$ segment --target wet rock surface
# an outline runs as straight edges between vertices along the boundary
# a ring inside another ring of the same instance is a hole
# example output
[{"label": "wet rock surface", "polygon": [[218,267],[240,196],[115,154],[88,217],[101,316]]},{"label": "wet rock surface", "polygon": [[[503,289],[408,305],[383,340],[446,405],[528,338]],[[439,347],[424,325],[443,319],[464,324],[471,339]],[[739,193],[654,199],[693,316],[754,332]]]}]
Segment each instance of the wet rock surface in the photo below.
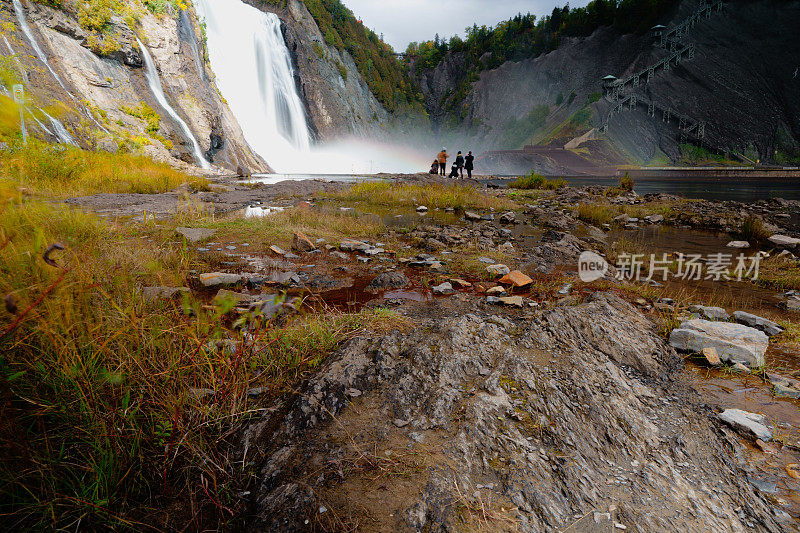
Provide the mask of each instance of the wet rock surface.
[{"label": "wet rock surface", "polygon": [[[297,531],[317,526],[370,524],[366,529],[403,531],[459,529],[469,518],[469,507],[479,501],[511,527],[537,531],[565,528],[581,517],[609,513],[608,526],[613,522],[638,531],[673,531],[676,523],[689,530],[781,530],[769,503],[746,482],[729,450],[739,450],[739,442],[680,380],[681,358],[654,333],[651,323],[633,307],[613,295],[597,294],[581,305],[496,320],[481,310],[456,315],[441,303],[421,304],[412,315],[418,326],[415,331],[354,339],[333,356],[293,402],[250,427],[245,446],[260,457],[260,484],[254,496],[255,530]],[[382,475],[373,468],[387,461],[395,468],[403,468],[403,457],[416,461],[399,475]],[[346,393],[353,388],[362,394],[356,399]]]}]

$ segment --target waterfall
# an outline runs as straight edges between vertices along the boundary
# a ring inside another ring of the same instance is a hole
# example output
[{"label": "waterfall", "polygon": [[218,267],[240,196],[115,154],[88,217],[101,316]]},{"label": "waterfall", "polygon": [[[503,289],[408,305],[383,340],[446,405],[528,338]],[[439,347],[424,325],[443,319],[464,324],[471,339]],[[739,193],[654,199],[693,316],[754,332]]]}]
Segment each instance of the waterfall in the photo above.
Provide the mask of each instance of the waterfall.
[{"label": "waterfall", "polygon": [[279,172],[296,171],[305,164],[310,156],[310,137],[303,105],[296,88],[291,58],[282,35],[279,18],[274,13],[265,13],[239,0],[195,0],[195,6],[200,17],[205,21],[209,56],[218,87],[235,115],[250,146]]},{"label": "waterfall", "polygon": [[201,59],[199,48],[194,29],[185,9],[181,9],[179,17],[178,28],[180,39],[185,41],[189,44],[197,71],[201,81],[206,81],[204,63]]},{"label": "waterfall", "polygon": [[51,136],[55,136],[55,133],[45,126],[36,116],[29,108],[25,108],[34,120],[44,132]]},{"label": "waterfall", "polygon": [[68,94],[72,95],[66,88],[61,79],[51,66],[47,57],[36,40],[28,23],[20,0],[13,0],[13,5],[17,20],[23,32],[29,41],[37,56],[44,64],[59,84]]},{"label": "waterfall", "polygon": [[60,143],[65,144],[69,144],[74,146],[78,146],[74,139],[68,132],[60,121],[50,115],[42,109],[39,110],[43,113],[50,123],[55,135],[58,139]]},{"label": "waterfall", "polygon": [[185,136],[192,143],[195,158],[203,169],[208,169],[212,168],[205,158],[196,139],[188,125],[168,102],[164,93],[162,86],[156,67],[148,50],[141,41],[137,38],[137,42],[141,51],[145,66],[145,72],[147,81],[152,93],[163,110],[167,112],[174,121],[179,125]]}]

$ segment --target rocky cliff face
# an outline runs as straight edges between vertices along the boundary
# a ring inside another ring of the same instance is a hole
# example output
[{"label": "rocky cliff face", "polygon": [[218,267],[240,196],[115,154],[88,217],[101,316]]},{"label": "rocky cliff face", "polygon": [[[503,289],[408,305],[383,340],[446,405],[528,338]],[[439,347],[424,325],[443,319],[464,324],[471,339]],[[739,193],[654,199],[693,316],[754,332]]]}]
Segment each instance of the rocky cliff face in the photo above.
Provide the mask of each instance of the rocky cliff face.
[{"label": "rocky cliff face", "polygon": [[[116,44],[111,51],[98,53],[91,50],[87,34],[72,15],[37,3],[30,3],[25,9],[32,32],[55,74],[50,73],[34,52],[31,44],[19,27],[11,2],[4,0],[0,4],[0,16],[15,29],[4,36],[9,39],[10,53],[17,55],[28,82],[28,93],[39,106],[52,106],[56,101],[62,104],[67,131],[85,148],[142,150],[148,156],[175,164],[196,164],[191,146],[179,127],[158,104],[145,81],[142,58],[136,42],[137,34],[149,49],[157,68],[167,99],[188,125],[209,160],[226,170],[267,171],[269,165],[249,148],[236,121],[216,89],[198,50],[198,24],[191,13],[182,13],[178,16],[143,15],[135,32],[122,18],[114,18],[109,34]],[[148,121],[150,108],[160,117],[156,128]]]},{"label": "rocky cliff face", "polygon": [[[666,72],[661,72],[634,92],[640,96],[707,124],[705,143],[714,150],[752,154],[752,158],[771,161],[778,151],[796,151],[800,140],[800,75],[795,77],[800,46],[795,34],[800,17],[800,2],[735,1],[726,3],[722,12],[700,20],[682,41],[695,45],[695,56]],[[587,102],[591,94],[602,91],[600,79],[609,73],[622,79],[662,58],[668,52],[655,46],[651,35],[623,35],[603,27],[586,39],[571,39],[556,50],[545,55],[483,72],[463,102],[449,112],[476,131],[475,141],[494,148],[518,148],[526,142],[562,145],[604,123],[611,106],[607,101]],[[645,107],[640,106],[615,115],[609,123],[609,133],[602,139],[630,162],[645,163],[680,158],[678,120],[665,123],[660,115],[651,118]],[[458,56],[450,56],[435,69],[422,73],[419,79],[431,115],[440,119],[449,113],[448,91],[461,79]],[[510,147],[507,132],[539,106],[547,106],[547,118],[543,125],[529,128],[512,139],[516,145]],[[686,0],[664,23],[668,28],[677,25],[699,7],[697,0]]]},{"label": "rocky cliff face", "polygon": [[326,44],[325,40],[316,22],[303,3],[298,0],[288,0],[285,8],[248,0],[251,5],[263,10],[275,12],[283,23],[284,36],[296,69],[296,79],[301,97],[305,103],[309,124],[319,140],[330,140],[343,135],[368,136],[381,131],[389,116],[368,88],[350,55]]}]

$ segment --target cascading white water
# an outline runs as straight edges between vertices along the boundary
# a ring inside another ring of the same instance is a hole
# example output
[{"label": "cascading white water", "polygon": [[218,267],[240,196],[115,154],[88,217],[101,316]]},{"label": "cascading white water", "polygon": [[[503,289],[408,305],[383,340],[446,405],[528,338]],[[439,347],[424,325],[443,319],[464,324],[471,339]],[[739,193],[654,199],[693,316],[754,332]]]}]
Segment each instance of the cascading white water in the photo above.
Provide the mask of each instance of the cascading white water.
[{"label": "cascading white water", "polygon": [[60,77],[58,75],[50,65],[48,58],[43,51],[36,40],[28,23],[20,0],[13,0],[13,5],[17,20],[23,32],[29,41],[37,56],[44,64],[62,88],[72,96],[66,88]]},{"label": "cascading white water", "polygon": [[180,12],[178,25],[179,37],[184,40],[189,44],[192,54],[196,69],[201,80],[206,82],[206,76],[203,62],[200,57],[199,46],[192,24],[184,8]]},{"label": "cascading white water", "polygon": [[192,144],[195,157],[198,163],[204,169],[210,169],[210,165],[203,155],[200,146],[191,130],[187,124],[169,103],[165,96],[161,82],[153,60],[144,44],[137,37],[137,42],[142,54],[143,59],[145,66],[145,74],[151,91],[159,104],[180,127],[186,137]]},{"label": "cascading white water", "polygon": [[69,144],[74,146],[78,146],[74,139],[69,133],[61,122],[47,113],[47,112],[42,109],[39,110],[43,113],[50,123],[55,135],[58,139],[60,143],[65,144]]},{"label": "cascading white water", "polygon": [[238,121],[249,144],[276,169],[282,171],[295,170],[302,161],[310,156],[310,139],[304,108],[296,89],[291,58],[282,36],[279,17],[272,13],[265,13],[239,0],[194,0],[200,18],[205,20],[209,56],[218,86]]}]

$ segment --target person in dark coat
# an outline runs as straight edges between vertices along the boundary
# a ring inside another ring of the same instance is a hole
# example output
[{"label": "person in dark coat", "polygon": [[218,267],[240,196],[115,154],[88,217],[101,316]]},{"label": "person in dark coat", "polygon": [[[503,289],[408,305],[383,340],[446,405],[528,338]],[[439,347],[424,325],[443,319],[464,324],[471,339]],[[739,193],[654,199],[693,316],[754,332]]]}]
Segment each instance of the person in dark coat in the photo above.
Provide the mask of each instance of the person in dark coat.
[{"label": "person in dark coat", "polygon": [[460,176],[461,179],[463,179],[463,175],[465,160],[463,156],[461,151],[458,151],[457,156],[455,160],[455,165],[457,166]]},{"label": "person in dark coat", "polygon": [[454,161],[451,168],[451,171],[448,177],[454,179],[458,178],[458,167]]},{"label": "person in dark coat", "polygon": [[436,160],[434,160],[431,166],[431,168],[429,172],[431,174],[438,175],[439,171],[439,163],[437,158]]},{"label": "person in dark coat", "polygon": [[474,156],[473,156],[471,151],[469,151],[467,156],[465,158],[464,168],[466,169],[468,174],[468,178],[471,179],[472,177],[472,171],[474,167]]}]

